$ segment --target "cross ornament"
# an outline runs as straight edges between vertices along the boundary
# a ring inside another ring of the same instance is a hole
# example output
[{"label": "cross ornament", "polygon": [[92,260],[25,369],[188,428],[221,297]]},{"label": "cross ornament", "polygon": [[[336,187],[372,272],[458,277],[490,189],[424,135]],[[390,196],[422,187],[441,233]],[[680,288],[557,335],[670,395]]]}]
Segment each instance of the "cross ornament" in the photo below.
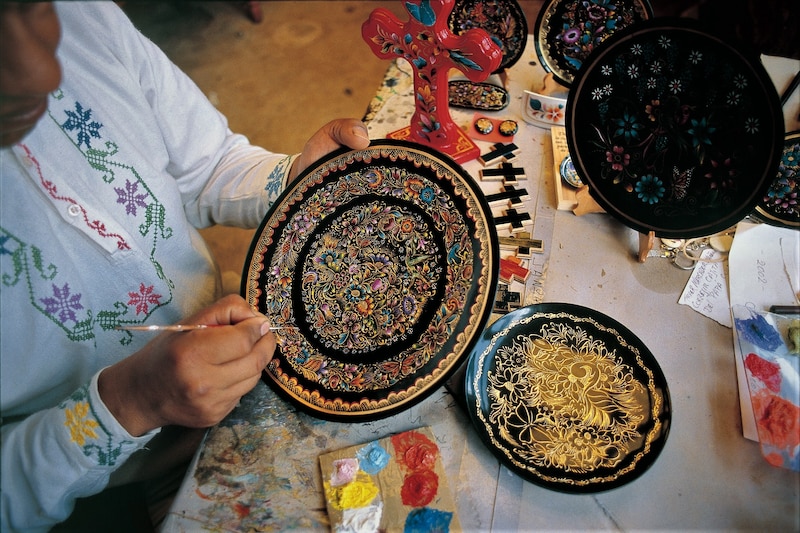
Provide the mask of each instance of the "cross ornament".
[{"label": "cross ornament", "polygon": [[452,120],[449,110],[448,76],[451,69],[457,69],[473,82],[483,81],[498,68],[502,59],[502,49],[484,29],[476,28],[457,36],[449,28],[447,20],[456,0],[406,0],[404,5],[410,19],[403,23],[388,9],[376,8],[362,26],[362,36],[375,54],[382,59],[403,58],[409,62],[414,72],[415,111],[409,127],[394,133],[390,137],[403,138],[438,149],[461,162],[478,157],[477,145]]}]

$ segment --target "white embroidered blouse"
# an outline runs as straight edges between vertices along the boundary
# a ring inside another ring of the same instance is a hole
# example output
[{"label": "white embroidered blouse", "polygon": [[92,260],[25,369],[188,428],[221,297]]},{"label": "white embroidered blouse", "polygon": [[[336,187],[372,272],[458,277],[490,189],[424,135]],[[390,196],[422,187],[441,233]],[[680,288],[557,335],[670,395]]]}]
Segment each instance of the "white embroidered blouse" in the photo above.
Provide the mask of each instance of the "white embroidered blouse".
[{"label": "white embroidered blouse", "polygon": [[63,85],[49,98],[49,111],[25,140],[0,151],[0,406],[2,410],[2,531],[45,529],[69,516],[76,498],[101,491],[113,471],[154,435],[133,438],[120,426],[99,399],[96,381],[101,369],[137,351],[148,339],[148,335],[114,330],[118,324],[171,323],[213,301],[219,294],[218,277],[209,251],[196,229],[214,224],[256,227],[281,190],[292,159],[250,145],[245,137],[231,133],[223,116],[210,104],[196,85],[166,58],[156,46],[140,34],[114,2],[69,2],[57,5],[63,35],[58,54],[63,68]]}]

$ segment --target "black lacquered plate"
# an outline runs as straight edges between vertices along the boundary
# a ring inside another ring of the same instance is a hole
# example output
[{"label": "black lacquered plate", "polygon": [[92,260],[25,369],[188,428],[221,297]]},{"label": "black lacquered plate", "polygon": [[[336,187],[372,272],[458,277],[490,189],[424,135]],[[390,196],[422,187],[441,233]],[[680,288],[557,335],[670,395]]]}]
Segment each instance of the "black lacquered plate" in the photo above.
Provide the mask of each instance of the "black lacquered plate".
[{"label": "black lacquered plate", "polygon": [[657,236],[683,238],[707,236],[731,227],[753,210],[774,178],[784,138],[783,117],[775,88],[757,57],[743,53],[741,48],[703,31],[695,22],[685,19],[655,19],[638,24],[609,37],[580,70],[568,98],[566,116],[567,139],[575,168],[597,202],[608,212],[639,232],[654,231]]},{"label": "black lacquered plate", "polygon": [[341,150],[311,166],[285,191],[266,216],[256,234],[244,270],[242,291],[249,304],[268,316],[275,326],[293,326],[278,332],[279,348],[264,374],[264,381],[303,409],[325,419],[378,419],[414,404],[435,390],[465,359],[491,313],[498,272],[498,244],[490,210],[478,186],[466,172],[452,160],[428,148],[407,142],[382,140],[359,152]]},{"label": "black lacquered plate", "polygon": [[479,28],[487,31],[502,48],[502,57],[500,65],[496,72],[504,70],[515,64],[521,56],[526,46],[528,33],[526,18],[519,4],[514,0],[456,0],[448,18],[448,26],[453,33],[460,35],[473,28]]},{"label": "black lacquered plate", "polygon": [[504,464],[527,480],[551,489],[573,493],[595,492],[618,487],[640,476],[656,459],[665,444],[671,421],[671,408],[667,383],[657,362],[650,351],[632,332],[610,317],[582,306],[560,303],[547,303],[525,307],[504,316],[488,327],[469,357],[465,381],[467,404],[473,423],[484,442]]},{"label": "black lacquered plate", "polygon": [[767,222],[775,225],[800,229],[800,130],[786,134],[776,176],[770,184],[765,194],[756,207],[757,214]]},{"label": "black lacquered plate", "polygon": [[639,22],[652,18],[653,14],[652,8],[647,0],[615,0],[610,2],[577,0],[549,0],[541,9],[534,29],[534,41],[538,57],[545,70],[552,73],[561,84],[569,87],[578,71],[591,53],[606,39],[615,32]]}]

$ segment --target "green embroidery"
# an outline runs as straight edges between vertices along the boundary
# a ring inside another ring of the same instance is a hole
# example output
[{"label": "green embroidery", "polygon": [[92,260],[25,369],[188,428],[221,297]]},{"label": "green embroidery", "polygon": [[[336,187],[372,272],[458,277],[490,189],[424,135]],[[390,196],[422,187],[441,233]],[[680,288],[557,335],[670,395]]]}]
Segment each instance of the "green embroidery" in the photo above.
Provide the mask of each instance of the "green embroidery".
[{"label": "green embroidery", "polygon": [[[57,282],[58,269],[55,264],[44,262],[42,251],[36,246],[24,243],[0,226],[0,255],[10,255],[13,268],[10,272],[2,272],[2,286],[12,287],[22,282],[26,283],[29,300],[34,308],[62,329],[69,340],[78,342],[95,340],[95,327],[100,327],[102,331],[114,330],[118,325],[143,323],[156,310],[173,302],[175,284],[165,273],[157,257],[160,242],[172,237],[173,229],[167,225],[165,209],[134,167],[114,160],[120,154],[119,145],[110,141],[105,141],[102,149],[92,148],[88,139],[101,131],[102,124],[95,122],[83,126],[81,120],[91,120],[91,112],[76,102],[74,111],[66,111],[68,120],[62,124],[55,117],[52,110],[48,110],[49,117],[84,157],[90,168],[100,173],[103,183],[110,184],[116,180],[120,171],[131,174],[133,181],[145,190],[149,201],[144,214],[144,220],[138,227],[139,235],[152,238],[149,256],[155,275],[167,286],[168,294],[148,308],[144,314],[131,316],[132,308],[122,300],[112,303],[111,308],[97,311],[96,316],[91,309],[85,311],[80,319],[74,310],[83,310],[79,294],[70,294],[69,283]],[[35,271],[41,279],[54,282],[46,287],[53,289],[54,295],[42,298],[37,295],[42,289],[31,277]],[[134,336],[128,331],[119,331],[119,341],[121,345],[130,345]],[[60,89],[51,95],[55,101],[64,100],[64,92]],[[90,228],[102,226],[102,221],[92,221]],[[70,131],[76,131],[80,142],[73,138]],[[124,296],[128,292],[122,289]]]},{"label": "green embroidery", "polygon": [[67,400],[58,405],[64,412],[64,424],[70,433],[70,440],[80,448],[85,456],[94,458],[99,466],[115,466],[123,451],[123,445],[132,444],[132,441],[124,440],[120,442],[115,442],[107,428],[102,424],[92,404],[88,386],[83,386],[75,391]]}]

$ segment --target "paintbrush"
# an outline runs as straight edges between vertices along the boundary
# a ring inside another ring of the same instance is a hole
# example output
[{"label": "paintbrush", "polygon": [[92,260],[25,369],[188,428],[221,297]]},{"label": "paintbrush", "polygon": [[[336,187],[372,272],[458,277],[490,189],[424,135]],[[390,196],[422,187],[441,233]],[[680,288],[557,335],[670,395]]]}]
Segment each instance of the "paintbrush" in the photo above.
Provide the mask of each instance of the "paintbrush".
[{"label": "paintbrush", "polygon": [[[156,325],[120,325],[116,326],[115,330],[138,331],[188,331],[218,327],[223,325],[207,324],[190,324]],[[289,329],[296,329],[296,326],[275,326],[268,328],[272,331],[279,331]]]}]

